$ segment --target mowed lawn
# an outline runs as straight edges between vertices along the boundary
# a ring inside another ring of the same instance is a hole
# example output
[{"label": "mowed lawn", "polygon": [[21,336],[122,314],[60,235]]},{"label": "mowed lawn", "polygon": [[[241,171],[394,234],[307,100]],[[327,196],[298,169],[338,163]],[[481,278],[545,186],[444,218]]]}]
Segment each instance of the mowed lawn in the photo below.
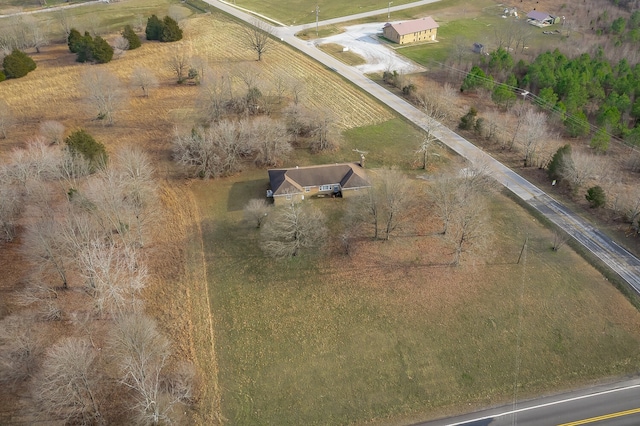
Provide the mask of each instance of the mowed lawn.
[{"label": "mowed lawn", "polygon": [[[258,246],[259,231],[242,222],[242,208],[249,199],[262,197],[267,186],[266,171],[252,171],[233,178],[198,182],[191,187],[200,205],[213,313],[216,319],[216,350],[219,360],[223,415],[230,424],[290,424],[405,423],[512,400],[516,384],[518,399],[589,383],[598,379],[636,372],[640,359],[640,313],[592,267],[565,245],[558,253],[551,250],[552,234],[526,212],[501,193],[490,197],[491,221],[495,234],[489,249],[482,256],[470,257],[457,269],[445,265],[451,254],[436,235],[399,237],[386,242],[361,241],[351,257],[336,253],[280,261],[264,258]],[[328,212],[333,233],[342,227],[342,211],[348,199],[309,200]],[[373,141],[387,130],[383,124],[360,130]],[[530,239],[520,264],[515,264],[526,236]]]},{"label": "mowed lawn", "polygon": [[[281,22],[287,25],[297,25],[316,21],[316,6],[319,6],[319,12],[318,19],[323,20],[380,9],[386,9],[388,6],[388,1],[375,1],[373,2],[364,0],[342,1],[338,1],[334,0],[319,2],[315,0],[289,0],[285,1],[275,0],[234,0],[234,4],[241,7],[246,8]],[[393,6],[410,3],[415,0],[393,0]]]}]

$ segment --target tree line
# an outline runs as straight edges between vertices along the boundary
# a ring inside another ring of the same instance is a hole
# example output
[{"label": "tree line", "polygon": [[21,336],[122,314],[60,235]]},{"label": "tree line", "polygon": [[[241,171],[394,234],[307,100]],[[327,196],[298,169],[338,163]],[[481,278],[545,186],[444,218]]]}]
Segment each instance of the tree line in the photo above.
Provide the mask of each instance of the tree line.
[{"label": "tree line", "polygon": [[25,414],[34,419],[58,420],[66,423],[99,424],[120,423],[127,412],[136,424],[156,424],[174,421],[182,416],[185,404],[192,403],[195,369],[191,364],[172,355],[171,345],[152,318],[145,314],[140,294],[149,281],[149,272],[145,264],[145,248],[150,240],[152,221],[161,214],[151,159],[137,148],[125,147],[108,156],[104,146],[80,129],[63,138],[65,127],[56,122],[43,122],[38,135],[23,149],[15,149],[0,166],[0,229],[5,242],[20,236],[22,253],[29,265],[25,285],[12,296],[13,304],[19,308],[0,319],[0,383],[9,388],[27,389],[34,402]]}]

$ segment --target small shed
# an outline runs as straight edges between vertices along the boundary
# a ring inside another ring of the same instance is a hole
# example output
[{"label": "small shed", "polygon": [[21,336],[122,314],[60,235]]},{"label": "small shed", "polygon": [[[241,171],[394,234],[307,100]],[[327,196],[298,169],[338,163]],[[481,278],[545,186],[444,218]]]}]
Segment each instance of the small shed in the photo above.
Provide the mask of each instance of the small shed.
[{"label": "small shed", "polygon": [[527,14],[527,22],[535,26],[539,27],[543,27],[551,25],[557,22],[558,18],[551,15],[547,13],[534,10]]}]

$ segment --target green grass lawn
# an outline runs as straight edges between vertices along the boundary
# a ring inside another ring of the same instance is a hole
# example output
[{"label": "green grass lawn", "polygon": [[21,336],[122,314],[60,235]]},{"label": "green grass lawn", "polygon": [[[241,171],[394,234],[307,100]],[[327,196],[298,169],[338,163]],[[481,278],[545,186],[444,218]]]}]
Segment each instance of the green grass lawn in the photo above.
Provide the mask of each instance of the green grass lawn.
[{"label": "green grass lawn", "polygon": [[[319,2],[315,0],[290,0],[285,2],[276,0],[235,0],[234,3],[239,6],[243,7],[264,15],[288,25],[297,25],[316,21],[316,6],[319,5],[319,19],[324,20],[379,9],[385,9],[389,6],[387,1],[368,1],[364,0],[344,1],[338,1],[334,0]],[[394,0],[393,5],[399,5],[412,2],[412,0]]]},{"label": "green grass lawn", "polygon": [[[428,261],[430,254],[417,248],[438,245],[436,236],[396,238],[387,243],[362,242],[353,258],[337,255],[315,255],[282,262],[264,258],[258,246],[259,231],[242,223],[242,208],[249,199],[263,197],[268,182],[266,171],[252,170],[232,178],[197,183],[191,187],[199,201],[212,302],[216,321],[216,347],[219,358],[223,413],[230,424],[341,424],[370,422],[399,423],[511,400],[516,376],[519,399],[588,382],[599,378],[637,372],[640,359],[640,314],[594,269],[566,246],[557,253],[550,250],[552,233],[504,195],[498,194],[490,198],[491,222],[496,233],[484,261],[469,261],[457,269]],[[389,147],[390,152],[367,164],[387,164],[386,159],[402,158],[415,129],[398,119],[384,124],[345,132],[344,150],[364,143],[371,153]],[[345,199],[312,200],[332,217],[332,228],[340,228]],[[526,235],[530,239],[524,260],[518,265],[516,261]],[[398,253],[413,253],[399,259]]]},{"label": "green grass lawn", "polygon": [[365,64],[366,60],[361,56],[353,52],[349,51],[344,51],[344,46],[338,44],[332,43],[326,43],[318,46],[319,49],[333,56],[344,63],[351,66],[355,66]]}]

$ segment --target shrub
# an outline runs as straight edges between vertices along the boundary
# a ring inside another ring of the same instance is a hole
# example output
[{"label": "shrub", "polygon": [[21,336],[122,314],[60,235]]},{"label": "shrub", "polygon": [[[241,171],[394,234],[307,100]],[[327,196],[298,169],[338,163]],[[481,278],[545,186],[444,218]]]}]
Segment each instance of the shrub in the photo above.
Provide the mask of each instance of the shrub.
[{"label": "shrub", "polygon": [[92,171],[94,171],[105,166],[108,158],[105,147],[102,143],[98,142],[89,134],[81,129],[69,135],[65,140],[65,142],[72,153],[81,154],[89,163]]},{"label": "shrub", "polygon": [[132,50],[137,48],[141,46],[141,42],[139,37],[135,32],[130,25],[126,25],[123,30],[122,35],[129,43],[129,50]]},{"label": "shrub", "polygon": [[83,38],[79,31],[78,31],[74,28],[72,28],[67,39],[67,42],[70,52],[74,53],[78,53],[79,44],[82,42]]},{"label": "shrub", "polygon": [[0,82],[4,81],[6,78],[5,74],[1,71],[0,72]]},{"label": "shrub", "polygon": [[85,31],[85,35],[80,39],[76,45],[76,50],[77,56],[76,61],[82,63],[94,60],[93,59],[93,47],[94,43],[93,39],[89,33]]},{"label": "shrub", "polygon": [[183,36],[182,30],[179,27],[177,22],[169,16],[165,16],[162,23],[162,30],[160,36],[160,41],[165,42],[171,42],[181,40]]},{"label": "shrub", "polygon": [[152,16],[148,18],[147,25],[145,30],[146,40],[160,40],[161,35],[163,30],[163,24],[156,15],[152,15]]},{"label": "shrub", "polygon": [[92,55],[94,60],[98,63],[106,63],[110,62],[113,56],[114,52],[113,48],[102,38],[99,36],[95,36],[97,37],[93,40],[92,51]]},{"label": "shrub", "polygon": [[14,49],[11,54],[7,55],[3,60],[4,75],[8,78],[19,78],[25,76],[31,71],[36,69],[36,64],[30,57],[23,52],[17,49]]},{"label": "shrub", "polygon": [[604,206],[606,202],[606,196],[605,192],[602,187],[598,186],[593,187],[589,188],[585,197],[590,204],[592,208],[598,208]]},{"label": "shrub", "polygon": [[470,130],[474,128],[476,123],[475,122],[477,114],[477,110],[473,107],[470,107],[469,111],[462,117],[461,117],[459,125],[458,124],[459,129],[464,130]]}]

